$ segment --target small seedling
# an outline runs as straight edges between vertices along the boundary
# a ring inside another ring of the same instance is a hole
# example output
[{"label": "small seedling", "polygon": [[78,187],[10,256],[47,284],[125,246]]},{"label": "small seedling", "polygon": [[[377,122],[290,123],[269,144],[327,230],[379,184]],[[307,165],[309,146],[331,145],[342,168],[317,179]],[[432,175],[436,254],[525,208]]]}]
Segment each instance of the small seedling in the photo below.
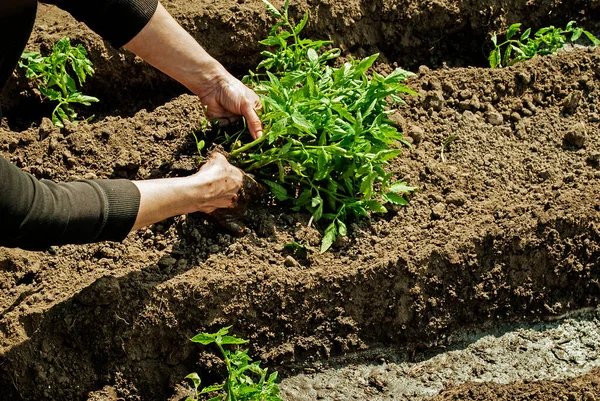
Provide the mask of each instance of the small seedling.
[{"label": "small seedling", "polygon": [[43,97],[58,103],[52,113],[52,121],[56,126],[63,127],[65,120],[76,122],[77,114],[71,104],[81,104],[86,106],[99,101],[96,97],[84,95],[77,90],[76,82],[70,74],[74,72],[80,87],[84,84],[88,76],[92,76],[94,72],[91,61],[87,58],[87,52],[82,45],[72,46],[69,38],[66,37],[55,43],[51,54],[45,57],[36,52],[24,52],[21,57],[23,61],[19,61],[19,66],[26,69],[26,77],[36,81],[38,89]]},{"label": "small seedling", "polygon": [[295,242],[286,243],[283,248],[292,254],[297,258],[299,259],[306,260],[308,257],[309,249],[305,244],[294,241]]},{"label": "small seedling", "polygon": [[575,22],[570,20],[565,29],[557,28],[553,26],[541,28],[531,38],[531,28],[526,29],[516,40],[515,38],[521,27],[522,23],[516,23],[510,26],[506,33],[506,40],[498,45],[498,39],[496,34],[492,35],[491,40],[494,46],[488,58],[489,62],[491,68],[511,66],[519,62],[530,59],[537,55],[544,55],[556,53],[558,49],[562,48],[567,41],[575,42],[584,34],[594,46],[600,45],[600,41],[593,35],[589,32],[581,28],[575,26]]},{"label": "small seedling", "polygon": [[352,216],[356,218],[368,217],[371,212],[386,213],[385,203],[406,205],[404,195],[416,189],[401,182],[393,182],[392,174],[383,169],[390,159],[400,156],[403,137],[387,118],[393,105],[404,103],[399,94],[416,94],[402,83],[413,74],[398,68],[386,77],[376,72],[366,74],[378,57],[378,53],[362,60],[351,59],[337,68],[329,66],[330,62],[340,56],[340,49],[329,47],[330,41],[304,39],[299,35],[308,22],[309,15],[305,14],[298,24],[291,23],[288,14],[288,0],[281,12],[266,0],[262,0],[277,21],[267,38],[260,43],[270,48],[262,53],[264,60],[244,79],[262,98],[264,136],[244,146],[237,137],[229,137],[231,159],[246,171],[258,175],[269,186],[274,197],[281,202],[290,202],[294,211],[303,209],[311,213],[310,223],[327,222],[321,246],[322,253],[328,250],[338,235],[347,235],[346,221]]},{"label": "small seedling", "polygon": [[458,135],[452,135],[447,138],[444,141],[441,148],[440,155],[442,162],[444,163],[446,162],[445,153],[448,149],[449,145],[453,142],[458,139]]},{"label": "small seedling", "polygon": [[198,401],[201,395],[206,394],[211,397],[208,401],[282,401],[279,395],[280,391],[278,385],[274,382],[277,378],[277,372],[273,372],[267,378],[267,370],[260,367],[260,362],[252,362],[247,350],[236,349],[232,351],[225,349],[224,346],[231,345],[235,346],[245,344],[249,341],[231,335],[227,335],[231,326],[220,329],[217,333],[201,333],[192,338],[191,341],[205,345],[216,344],[227,366],[228,375],[224,383],[213,385],[200,389],[201,379],[197,373],[192,373],[185,377],[193,382],[194,390],[194,397],[188,397],[185,401]]}]

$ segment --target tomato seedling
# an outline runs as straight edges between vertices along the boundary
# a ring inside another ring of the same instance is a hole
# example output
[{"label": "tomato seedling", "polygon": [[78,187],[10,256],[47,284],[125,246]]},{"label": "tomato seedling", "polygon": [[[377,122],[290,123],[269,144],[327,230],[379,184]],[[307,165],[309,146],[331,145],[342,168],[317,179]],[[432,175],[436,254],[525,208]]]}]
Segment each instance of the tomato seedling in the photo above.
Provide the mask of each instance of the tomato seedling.
[{"label": "tomato seedling", "polygon": [[[494,48],[490,53],[488,59],[491,68],[511,66],[519,62],[530,59],[537,55],[544,55],[556,53],[558,49],[562,48],[568,39],[572,42],[576,41],[584,34],[594,46],[600,45],[600,41],[591,33],[581,28],[575,26],[575,22],[571,21],[567,24],[565,29],[557,28],[553,26],[541,28],[531,38],[531,28],[526,29],[516,40],[515,36],[520,29],[522,24],[518,23],[512,24],[506,32],[506,41],[498,44],[497,34],[493,34],[491,38]],[[570,34],[570,38],[566,37]]]},{"label": "tomato seedling", "polygon": [[336,69],[328,64],[340,56],[340,49],[329,47],[330,41],[304,39],[300,35],[308,20],[308,14],[296,25],[289,20],[287,0],[281,12],[266,0],[262,0],[277,21],[267,38],[259,43],[269,47],[255,71],[244,79],[262,98],[264,137],[244,145],[235,136],[229,137],[231,159],[246,171],[261,177],[279,201],[291,202],[293,211],[306,210],[312,215],[310,224],[327,221],[321,246],[322,253],[329,249],[338,235],[345,236],[347,232],[346,222],[350,216],[369,217],[371,212],[386,213],[385,203],[403,205],[407,203],[404,195],[416,189],[403,182],[392,182],[393,174],[383,169],[389,160],[400,155],[403,136],[387,118],[393,104],[404,103],[399,94],[416,94],[402,83],[413,74],[398,68],[386,77],[376,72],[366,74],[378,57],[378,53],[362,60],[351,59]]},{"label": "tomato seedling", "polygon": [[213,385],[200,389],[201,379],[197,373],[192,373],[185,377],[193,382],[194,390],[194,397],[188,397],[185,401],[198,401],[200,396],[204,394],[210,395],[217,393],[207,401],[282,401],[279,395],[280,391],[278,386],[275,382],[277,378],[277,371],[267,376],[268,370],[260,367],[260,362],[252,362],[247,350],[236,349],[232,351],[225,349],[224,346],[231,345],[235,346],[245,344],[249,341],[228,334],[231,326],[220,329],[217,333],[200,333],[190,340],[203,345],[216,344],[226,364],[228,374],[224,383]]},{"label": "tomato seedling", "polygon": [[71,104],[81,104],[87,106],[100,100],[95,97],[84,95],[77,90],[76,83],[69,70],[74,73],[80,86],[84,84],[88,76],[92,76],[94,72],[91,61],[87,58],[87,52],[82,45],[72,46],[69,38],[65,37],[53,45],[52,53],[45,57],[36,52],[24,52],[21,57],[23,61],[19,61],[19,66],[26,69],[26,78],[37,81],[37,87],[43,97],[58,103],[52,113],[52,121],[56,126],[64,127],[64,120],[75,122],[77,114]]}]

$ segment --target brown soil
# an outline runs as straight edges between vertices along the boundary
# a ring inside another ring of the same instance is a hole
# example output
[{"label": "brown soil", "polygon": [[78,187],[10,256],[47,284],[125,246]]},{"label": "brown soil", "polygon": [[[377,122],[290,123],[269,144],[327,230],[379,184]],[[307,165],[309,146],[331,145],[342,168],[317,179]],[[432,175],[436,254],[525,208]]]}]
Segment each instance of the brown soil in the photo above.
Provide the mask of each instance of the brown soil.
[{"label": "brown soil", "polygon": [[511,401],[523,400],[536,401],[555,400],[592,401],[600,398],[600,371],[596,370],[588,374],[575,379],[559,380],[554,382],[544,381],[528,382],[506,385],[492,383],[470,384],[461,386],[455,389],[445,391],[432,400],[439,401],[486,401],[492,399]]},{"label": "brown soil", "polygon": [[[511,69],[461,68],[421,69],[409,85],[422,93],[392,116],[415,144],[389,167],[400,177],[419,187],[409,206],[351,226],[349,236],[324,255],[318,254],[319,230],[305,226],[309,217],[264,200],[250,210],[248,234],[239,239],[216,231],[200,216],[177,217],[132,234],[122,243],[66,246],[39,253],[0,248],[0,399],[83,399],[92,391],[89,399],[166,399],[186,374],[195,370],[210,379],[223,367],[189,338],[198,332],[233,325],[237,334],[252,340],[252,353],[285,375],[326,362],[329,357],[382,344],[418,349],[443,344],[457,328],[558,315],[575,308],[599,304],[600,294],[598,263],[600,256],[600,85],[600,50],[582,50],[536,59]],[[204,115],[196,99],[137,59],[114,50],[53,7],[42,6],[30,47],[46,47],[67,33],[87,46],[99,72],[87,91],[104,101],[90,112],[99,115],[95,122],[57,130],[41,117],[44,109],[18,73],[5,92],[6,118],[0,128],[0,153],[39,178],[57,179],[123,177],[140,179],[189,174],[198,168],[191,132]],[[483,64],[482,45],[490,31],[517,20],[533,25],[562,24],[573,16],[584,25],[600,10],[598,2],[488,2],[341,2],[298,3],[294,10],[310,8],[315,16],[307,32],[332,37],[337,44],[359,56],[378,50],[385,54],[380,70],[391,71],[392,66]],[[240,71],[254,65],[259,49],[254,42],[265,34],[267,17],[259,1],[224,1],[209,5],[171,0],[164,3],[227,67]],[[306,260],[296,260],[283,249],[284,242],[305,241],[315,249]],[[591,384],[599,375],[588,375]]]}]

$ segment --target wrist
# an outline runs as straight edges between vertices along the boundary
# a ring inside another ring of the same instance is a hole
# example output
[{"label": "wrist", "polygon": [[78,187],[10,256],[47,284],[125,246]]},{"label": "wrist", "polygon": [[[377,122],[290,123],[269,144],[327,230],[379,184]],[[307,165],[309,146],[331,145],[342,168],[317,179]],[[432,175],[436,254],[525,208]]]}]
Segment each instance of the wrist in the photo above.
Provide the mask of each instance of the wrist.
[{"label": "wrist", "polygon": [[228,73],[224,67],[216,60],[209,56],[208,57],[209,59],[199,61],[191,68],[183,74],[181,82],[195,94],[201,98],[208,95],[215,87],[214,83],[220,80],[227,78]]}]

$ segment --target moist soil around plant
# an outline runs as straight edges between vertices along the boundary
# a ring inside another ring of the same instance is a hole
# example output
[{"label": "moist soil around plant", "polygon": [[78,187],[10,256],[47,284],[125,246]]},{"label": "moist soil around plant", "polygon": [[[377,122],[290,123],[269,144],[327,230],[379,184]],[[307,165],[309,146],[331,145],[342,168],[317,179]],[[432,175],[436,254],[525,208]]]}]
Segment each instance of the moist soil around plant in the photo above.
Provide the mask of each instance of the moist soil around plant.
[{"label": "moist soil around plant", "polygon": [[[488,34],[517,20],[536,27],[576,20],[591,31],[600,6],[597,2],[536,0],[525,3],[488,0],[484,2],[294,2],[293,14],[310,8],[309,37],[329,36],[347,55],[362,56],[382,51],[379,72],[391,72],[397,64],[418,73],[407,84],[420,93],[390,115],[413,145],[388,166],[395,176],[419,188],[407,205],[350,225],[348,238],[340,238],[329,253],[318,253],[322,227],[308,226],[309,217],[265,197],[249,207],[247,234],[239,239],[219,231],[200,214],[169,219],[129,235],[124,242],[61,246],[37,253],[0,247],[0,400],[37,399],[151,400],[178,399],[184,376],[196,370],[209,384],[221,377],[224,368],[212,351],[188,341],[194,334],[232,325],[234,333],[251,341],[250,353],[283,377],[324,367],[333,358],[381,346],[403,346],[408,355],[450,343],[457,330],[508,322],[544,319],[599,304],[600,216],[600,49],[578,49],[535,59],[508,69],[484,69]],[[40,103],[36,92],[17,71],[1,99],[6,115],[0,127],[0,153],[35,177],[56,180],[103,178],[142,179],[190,175],[200,166],[192,134],[205,116],[196,98],[130,54],[118,52],[55,7],[41,6],[29,49],[47,49],[64,34],[87,47],[98,72],[83,92],[100,97],[101,103],[80,111],[82,115],[97,114],[93,121],[57,129],[48,121],[49,105]],[[208,4],[171,0],[164,4],[228,69],[241,72],[257,64],[260,49],[256,41],[264,36],[271,21],[260,1],[224,1]],[[502,391],[521,394],[551,386],[567,388],[572,381],[506,386],[476,384],[446,391],[448,399],[470,391],[503,400]],[[311,249],[306,259],[290,254],[283,245],[293,241],[305,243]],[[597,370],[576,380],[579,386],[594,386],[600,376]]]}]

